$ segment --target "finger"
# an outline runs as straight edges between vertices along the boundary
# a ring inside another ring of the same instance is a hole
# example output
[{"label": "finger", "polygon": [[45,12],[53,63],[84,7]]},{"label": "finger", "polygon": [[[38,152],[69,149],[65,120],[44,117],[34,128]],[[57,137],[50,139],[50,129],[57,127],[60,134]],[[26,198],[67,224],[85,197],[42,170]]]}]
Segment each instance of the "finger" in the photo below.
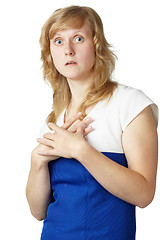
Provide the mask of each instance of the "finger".
[{"label": "finger", "polygon": [[38,151],[37,154],[41,156],[54,156],[55,154],[54,149],[46,151],[45,150],[43,151]]},{"label": "finger", "polygon": [[81,124],[77,127],[77,134],[84,135],[85,124],[83,123]]},{"label": "finger", "polygon": [[45,133],[43,136],[44,138],[54,141],[54,135],[55,137],[54,133],[47,132],[49,133]]},{"label": "finger", "polygon": [[63,130],[61,129],[62,128],[58,126],[54,123],[50,122],[49,124],[48,122],[48,126],[53,130],[56,132]]},{"label": "finger", "polygon": [[80,112],[78,113],[73,116],[67,121],[62,125],[62,128],[66,130],[77,120],[81,117],[82,113]]},{"label": "finger", "polygon": [[84,129],[84,136],[86,136],[91,132],[93,131],[93,127],[91,126],[90,126]]},{"label": "finger", "polygon": [[77,127],[81,124],[85,124],[86,129],[91,122],[92,122],[92,118],[90,117],[89,117],[85,119],[81,121],[82,120],[78,120],[74,122],[71,126],[71,127],[68,128],[69,131],[73,133],[77,131]]},{"label": "finger", "polygon": [[82,122],[83,123],[86,125],[88,125],[93,121],[91,117],[90,117],[83,119]]},{"label": "finger", "polygon": [[70,132],[75,133],[77,130],[78,125],[81,123],[81,119],[80,121],[79,119],[75,121],[67,130]]},{"label": "finger", "polygon": [[53,147],[54,143],[53,141],[43,138],[38,138],[37,141],[38,142],[44,145],[51,147]]}]

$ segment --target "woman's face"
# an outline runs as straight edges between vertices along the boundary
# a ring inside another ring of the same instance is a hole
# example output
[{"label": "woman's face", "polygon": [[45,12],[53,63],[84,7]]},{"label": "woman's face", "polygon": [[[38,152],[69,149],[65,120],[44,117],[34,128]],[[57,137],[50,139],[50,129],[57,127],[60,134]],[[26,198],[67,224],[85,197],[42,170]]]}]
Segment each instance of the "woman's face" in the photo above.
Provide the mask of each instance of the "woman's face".
[{"label": "woman's face", "polygon": [[75,80],[85,80],[91,77],[91,76],[93,72],[93,68],[95,61],[95,51],[93,41],[92,33],[91,29],[87,23],[85,21],[85,24],[79,29],[67,29],[61,30],[56,32],[52,39],[50,41],[50,49],[53,61],[56,68],[60,73],[68,79]]}]

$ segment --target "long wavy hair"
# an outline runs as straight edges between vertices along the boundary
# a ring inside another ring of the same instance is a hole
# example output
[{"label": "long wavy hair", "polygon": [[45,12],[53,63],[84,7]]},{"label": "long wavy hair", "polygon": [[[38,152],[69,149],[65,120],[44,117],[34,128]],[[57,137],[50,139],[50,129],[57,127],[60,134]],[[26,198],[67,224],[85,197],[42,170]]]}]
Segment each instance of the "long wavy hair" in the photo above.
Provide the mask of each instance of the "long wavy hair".
[{"label": "long wavy hair", "polygon": [[111,49],[112,46],[108,43],[104,35],[103,26],[101,19],[97,13],[93,9],[89,7],[74,6],[70,6],[65,8],[59,9],[54,12],[46,22],[42,28],[40,39],[41,51],[41,56],[44,79],[48,81],[51,86],[53,90],[53,110],[47,118],[47,122],[56,122],[58,117],[65,108],[69,105],[71,98],[71,92],[66,78],[62,74],[58,72],[54,65],[51,54],[50,49],[50,41],[55,33],[59,30],[73,28],[81,28],[86,20],[91,28],[93,37],[93,41],[95,49],[95,63],[93,69],[93,81],[90,86],[88,90],[87,95],[84,99],[77,112],[81,111],[83,118],[86,116],[85,110],[90,106],[105,98],[110,99],[114,91],[117,86],[116,82],[112,81],[111,77],[113,70],[114,72],[116,56]]}]

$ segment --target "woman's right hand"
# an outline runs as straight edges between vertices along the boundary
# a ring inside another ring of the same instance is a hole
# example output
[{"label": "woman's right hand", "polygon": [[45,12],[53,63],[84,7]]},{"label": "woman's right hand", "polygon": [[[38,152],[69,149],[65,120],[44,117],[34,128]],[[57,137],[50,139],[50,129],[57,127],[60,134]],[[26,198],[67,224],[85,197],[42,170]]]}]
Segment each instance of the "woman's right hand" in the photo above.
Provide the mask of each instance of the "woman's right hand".
[{"label": "woman's right hand", "polygon": [[[48,162],[58,159],[59,157],[54,155],[52,156],[43,156],[38,154],[39,151],[47,151],[54,148],[48,146],[41,143],[32,151],[31,158],[31,167],[26,189],[26,195],[28,200],[32,215],[38,219],[39,220],[41,220],[45,218],[47,214],[48,205],[52,200],[52,194],[51,189],[50,178],[48,168]],[[77,131],[78,125],[84,123],[83,126],[86,130],[82,132],[85,138],[87,135],[91,130],[87,125],[93,121],[89,118],[88,122],[87,119],[81,121],[80,119],[80,115],[77,115],[77,114],[63,124],[62,128],[73,133]]]},{"label": "woman's right hand", "polygon": [[[74,133],[77,131],[78,126],[82,124],[85,125],[84,135],[85,139],[87,136],[93,129],[87,126],[92,122],[92,119],[90,117],[83,120],[80,120],[81,114],[76,114],[72,117],[61,126],[62,128],[71,132]],[[54,156],[56,155],[50,156],[41,156],[37,154],[37,152],[42,151],[46,151],[51,149],[51,147],[49,146],[44,145],[40,143],[36,148],[32,151],[31,156],[32,161],[35,163],[35,162],[41,165],[44,164],[46,165],[49,162],[53,160],[55,160],[59,158],[59,156]]]}]

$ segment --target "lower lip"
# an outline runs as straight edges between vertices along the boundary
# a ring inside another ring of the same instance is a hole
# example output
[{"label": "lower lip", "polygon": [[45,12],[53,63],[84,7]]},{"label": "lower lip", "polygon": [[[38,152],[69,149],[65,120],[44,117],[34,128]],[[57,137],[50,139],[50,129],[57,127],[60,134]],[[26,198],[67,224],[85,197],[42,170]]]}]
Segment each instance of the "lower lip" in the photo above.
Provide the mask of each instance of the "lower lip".
[{"label": "lower lip", "polygon": [[74,63],[70,64],[66,64],[66,66],[73,66],[77,65],[77,63]]}]

